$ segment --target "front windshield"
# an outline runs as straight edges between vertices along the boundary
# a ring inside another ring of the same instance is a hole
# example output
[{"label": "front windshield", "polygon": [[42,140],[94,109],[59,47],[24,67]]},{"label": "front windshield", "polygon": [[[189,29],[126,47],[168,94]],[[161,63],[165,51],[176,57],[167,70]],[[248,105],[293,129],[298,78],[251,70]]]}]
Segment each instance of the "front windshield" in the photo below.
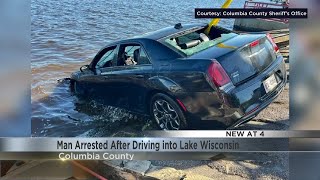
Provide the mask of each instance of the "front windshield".
[{"label": "front windshield", "polygon": [[107,62],[112,60],[114,58],[115,50],[116,49],[112,49],[108,51],[102,56],[102,57],[96,65],[96,68],[99,68],[104,67]]}]

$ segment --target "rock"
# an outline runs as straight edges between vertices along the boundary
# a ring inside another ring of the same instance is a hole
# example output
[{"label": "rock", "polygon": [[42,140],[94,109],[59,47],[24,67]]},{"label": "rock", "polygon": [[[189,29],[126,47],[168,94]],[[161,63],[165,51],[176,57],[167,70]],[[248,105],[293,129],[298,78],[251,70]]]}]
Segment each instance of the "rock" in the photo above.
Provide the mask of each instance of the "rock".
[{"label": "rock", "polygon": [[123,165],[127,163],[127,160],[109,160],[107,161],[103,161],[106,163],[112,166],[116,167],[120,167],[121,168],[125,166]]},{"label": "rock", "polygon": [[[151,168],[146,175],[146,176],[158,179],[165,180],[183,180],[186,175],[186,173],[180,170],[177,170],[173,168],[166,167],[152,166]],[[188,177],[187,179],[189,180]]]},{"label": "rock", "polygon": [[150,161],[128,161],[124,166],[124,168],[135,172],[143,175],[149,170],[151,163]]}]

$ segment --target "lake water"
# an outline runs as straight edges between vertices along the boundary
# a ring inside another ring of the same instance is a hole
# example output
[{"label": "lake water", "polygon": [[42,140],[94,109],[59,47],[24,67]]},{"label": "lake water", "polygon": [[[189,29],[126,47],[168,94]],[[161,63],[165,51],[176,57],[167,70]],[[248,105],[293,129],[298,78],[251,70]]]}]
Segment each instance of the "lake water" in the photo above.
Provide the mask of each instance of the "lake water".
[{"label": "lake water", "polygon": [[[68,77],[82,65],[88,64],[101,47],[112,41],[152,31],[179,23],[190,23],[209,22],[211,19],[194,19],[194,8],[218,8],[223,4],[224,0],[152,0],[119,1],[105,0],[61,0],[57,1],[51,0],[31,0],[31,43],[32,47],[31,54],[32,84],[32,136],[108,136],[113,135],[120,129],[126,132],[140,132],[146,120],[142,117],[131,114],[121,109],[100,105],[93,101],[89,102],[83,102],[76,97],[71,95],[67,81],[59,84],[56,80]],[[232,29],[234,20],[225,19],[220,22],[221,26]],[[237,8],[242,8],[245,0],[235,0],[230,7]]]}]

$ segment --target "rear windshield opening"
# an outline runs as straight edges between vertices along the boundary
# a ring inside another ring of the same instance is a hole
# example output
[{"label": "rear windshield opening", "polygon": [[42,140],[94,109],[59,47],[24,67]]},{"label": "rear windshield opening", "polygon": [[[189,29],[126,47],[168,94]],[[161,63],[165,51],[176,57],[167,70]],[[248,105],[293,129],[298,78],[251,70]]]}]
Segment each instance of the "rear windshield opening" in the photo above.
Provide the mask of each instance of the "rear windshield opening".
[{"label": "rear windshield opening", "polygon": [[165,39],[165,43],[181,52],[187,56],[190,56],[204,50],[223,42],[237,35],[231,31],[224,29],[216,27],[212,27],[212,28],[208,37],[205,33],[204,35],[205,28],[205,27],[201,29],[196,31],[187,33],[179,36],[171,37],[167,39]]}]

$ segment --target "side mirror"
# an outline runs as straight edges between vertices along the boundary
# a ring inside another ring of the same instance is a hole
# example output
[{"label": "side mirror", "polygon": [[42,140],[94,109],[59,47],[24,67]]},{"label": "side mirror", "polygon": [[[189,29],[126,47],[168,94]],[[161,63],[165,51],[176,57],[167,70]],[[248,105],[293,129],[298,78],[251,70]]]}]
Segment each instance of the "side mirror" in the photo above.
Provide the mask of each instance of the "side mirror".
[{"label": "side mirror", "polygon": [[89,65],[85,65],[80,67],[80,71],[83,72],[85,70],[90,69]]}]

